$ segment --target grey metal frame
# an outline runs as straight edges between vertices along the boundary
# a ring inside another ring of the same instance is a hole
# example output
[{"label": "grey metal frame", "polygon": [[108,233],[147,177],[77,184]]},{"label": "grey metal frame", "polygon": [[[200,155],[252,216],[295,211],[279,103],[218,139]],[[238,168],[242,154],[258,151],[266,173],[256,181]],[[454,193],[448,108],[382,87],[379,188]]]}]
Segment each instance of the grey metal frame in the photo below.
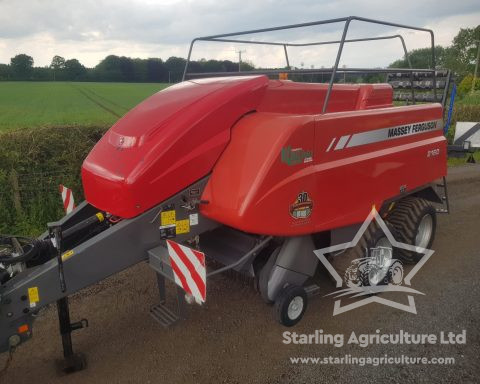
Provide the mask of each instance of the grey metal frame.
[{"label": "grey metal frame", "polygon": [[[329,84],[321,113],[326,113],[329,100],[336,74],[348,72],[362,72],[383,73],[396,72],[400,71],[405,72],[429,72],[433,74],[434,90],[434,98],[436,101],[436,81],[435,66],[434,35],[433,31],[429,29],[416,27],[395,23],[371,19],[355,16],[340,18],[297,24],[222,34],[195,38],[191,42],[185,67],[183,76],[183,80],[193,76],[233,76],[232,72],[193,74],[188,73],[188,69],[194,45],[197,41],[218,42],[231,42],[240,43],[283,46],[287,63],[287,67],[290,68],[287,46],[311,46],[329,44],[339,44],[334,66],[330,71],[287,70],[280,71],[276,70],[270,71],[248,71],[245,75],[260,74],[295,73],[308,74],[331,73]],[[339,70],[338,67],[343,49],[344,43],[370,41],[387,39],[400,38],[410,69],[387,69],[383,70],[362,68],[355,68]],[[432,58],[431,69],[412,69],[404,40],[401,35],[397,35],[347,40],[347,32],[352,21],[358,21],[375,24],[395,27],[426,32],[430,34],[431,42]],[[229,39],[230,37],[250,35],[254,34],[306,27],[344,22],[344,25],[341,40],[335,41],[314,42],[301,44],[295,43],[241,40],[233,39]]]},{"label": "grey metal frame", "polygon": [[[207,176],[163,202],[159,205],[136,217],[123,220],[91,238],[71,248],[72,254],[62,262],[66,284],[66,288],[63,292],[59,279],[58,259],[54,258],[41,265],[24,270],[0,287],[0,353],[9,349],[9,339],[17,334],[17,328],[23,324],[33,325],[34,313],[44,307],[140,262],[148,260],[150,250],[164,243],[160,235],[160,214],[164,207],[174,204],[177,208],[178,219],[187,218],[189,214],[198,212],[198,209],[184,208],[185,200],[189,189],[203,190],[208,180]],[[58,222],[63,230],[99,210],[84,201],[71,213]],[[220,225],[201,215],[199,224],[191,227],[189,234],[176,235],[175,241],[181,242]],[[37,287],[40,300],[31,308],[28,291],[33,287]],[[20,342],[26,341],[32,334],[21,334]],[[42,237],[48,236],[46,232]]]}]

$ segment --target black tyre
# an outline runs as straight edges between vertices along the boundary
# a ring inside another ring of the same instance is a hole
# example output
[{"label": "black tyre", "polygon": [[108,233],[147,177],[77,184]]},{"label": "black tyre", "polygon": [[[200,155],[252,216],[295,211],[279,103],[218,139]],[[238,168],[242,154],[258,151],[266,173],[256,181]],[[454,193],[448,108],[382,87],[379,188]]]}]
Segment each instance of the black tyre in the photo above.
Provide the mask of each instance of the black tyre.
[{"label": "black tyre", "polygon": [[280,291],[275,301],[274,310],[275,319],[281,324],[288,327],[293,326],[299,322],[303,316],[307,307],[307,295],[304,288],[294,285],[288,285]]},{"label": "black tyre", "polygon": [[[366,247],[371,248],[384,247],[388,248],[392,248],[392,246],[386,235],[381,227],[375,222],[369,226],[370,231],[366,231],[364,236],[366,237],[365,242],[366,240]],[[396,237],[396,231],[394,227],[390,224],[386,223],[388,229],[394,238]],[[391,252],[395,253],[391,256],[396,256],[395,252],[397,251],[394,247]]]},{"label": "black tyre", "polygon": [[[397,202],[394,208],[389,214],[387,218],[388,222],[396,229],[395,237],[397,241],[408,244],[418,246],[422,248],[430,248],[434,241],[436,226],[436,210],[429,202],[424,199],[416,197],[407,197]],[[423,254],[400,249],[399,248],[398,257],[402,262],[411,264],[419,261],[423,256]]]}]

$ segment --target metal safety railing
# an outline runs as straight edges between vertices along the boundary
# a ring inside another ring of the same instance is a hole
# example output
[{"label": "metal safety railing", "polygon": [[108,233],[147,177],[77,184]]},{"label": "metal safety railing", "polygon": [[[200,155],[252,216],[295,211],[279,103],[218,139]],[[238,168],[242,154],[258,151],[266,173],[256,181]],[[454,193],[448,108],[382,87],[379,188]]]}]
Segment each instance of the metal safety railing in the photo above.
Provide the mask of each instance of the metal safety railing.
[{"label": "metal safety railing", "polygon": [[[436,84],[434,40],[434,32],[429,29],[354,16],[340,18],[297,24],[215,35],[195,38],[191,42],[182,80],[195,77],[216,76],[233,76],[232,72],[188,73],[188,71],[194,45],[198,41],[266,45],[283,47],[287,70],[269,70],[249,71],[245,73],[235,73],[235,75],[270,74],[288,73],[303,74],[319,74],[330,73],[330,79],[322,109],[322,113],[326,113],[335,78],[338,73],[384,73],[407,72],[411,74],[411,81],[413,85],[413,72],[426,72],[432,74],[434,86],[433,87],[435,101],[437,97]],[[398,38],[401,42],[406,60],[409,65],[409,69],[394,69],[344,68],[339,70],[339,65],[345,43],[353,43],[393,39]],[[347,39],[347,34],[352,21],[356,21],[425,32],[430,34],[431,46],[431,69],[413,69],[408,54],[404,38],[399,34],[384,36],[354,39]],[[332,41],[316,41],[308,43],[297,43],[235,39],[234,37],[301,28],[343,22],[344,26],[341,39]],[[339,44],[334,65],[331,69],[313,70],[291,69],[288,51],[288,47],[298,47],[327,45],[330,44]],[[415,103],[414,89],[412,84],[412,99]]]}]

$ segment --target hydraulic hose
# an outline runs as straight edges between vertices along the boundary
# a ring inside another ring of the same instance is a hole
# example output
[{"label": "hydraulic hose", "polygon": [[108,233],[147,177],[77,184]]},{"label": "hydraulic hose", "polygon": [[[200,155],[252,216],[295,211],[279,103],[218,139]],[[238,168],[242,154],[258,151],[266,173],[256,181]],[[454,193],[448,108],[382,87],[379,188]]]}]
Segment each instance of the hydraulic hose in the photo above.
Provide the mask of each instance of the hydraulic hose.
[{"label": "hydraulic hose", "polygon": [[98,213],[76,224],[69,228],[62,231],[62,236],[63,238],[67,238],[70,236],[99,223],[102,223],[105,219],[103,213],[99,212]]},{"label": "hydraulic hose", "polygon": [[[34,262],[37,257],[42,260],[49,260],[55,253],[55,247],[49,238],[42,240],[18,236],[6,235],[0,235],[0,264],[7,265],[30,261]],[[62,237],[65,239],[78,234],[96,225],[105,221],[105,216],[100,211],[98,213],[76,224],[62,232]],[[15,252],[20,253],[18,248],[22,249],[23,253],[16,256],[11,256]],[[2,252],[1,246],[8,246],[8,248]]]},{"label": "hydraulic hose", "polygon": [[10,236],[0,235],[0,246],[5,245],[9,246],[14,247],[14,239],[19,240],[17,241],[22,242],[21,247],[23,251],[23,254],[16,256],[8,256],[0,254],[0,263],[6,265],[14,264],[28,261],[37,255],[40,245],[41,241],[34,239],[24,237]]}]

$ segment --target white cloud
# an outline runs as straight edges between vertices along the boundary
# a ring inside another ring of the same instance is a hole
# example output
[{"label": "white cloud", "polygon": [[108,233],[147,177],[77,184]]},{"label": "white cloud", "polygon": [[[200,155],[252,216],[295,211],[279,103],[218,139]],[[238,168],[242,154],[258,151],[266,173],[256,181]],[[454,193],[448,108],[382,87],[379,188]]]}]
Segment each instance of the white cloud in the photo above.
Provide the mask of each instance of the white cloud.
[{"label": "white cloud", "polygon": [[[0,62],[7,63],[15,54],[26,53],[34,57],[36,65],[48,65],[55,54],[78,59],[87,66],[94,66],[109,53],[134,57],[161,57],[165,59],[172,55],[186,57],[189,41],[194,37],[227,32],[303,22],[317,19],[342,17],[351,14],[435,29],[437,44],[448,45],[461,27],[472,27],[480,22],[480,8],[478,1],[466,0],[451,2],[430,0],[393,2],[361,0],[342,0],[338,1],[308,0],[287,1],[235,0],[223,1],[213,0],[193,1],[165,0],[161,1],[145,0],[72,0],[67,3],[60,0],[0,0]],[[383,66],[400,57],[402,53],[399,43],[367,43],[361,47],[347,46],[343,63],[349,66]],[[310,48],[296,58],[291,57],[293,64],[299,66],[303,62],[305,67],[329,66],[333,63],[334,47],[324,47]],[[258,64],[284,65],[283,51],[276,49],[255,49],[249,47],[243,57]],[[353,22],[350,37],[387,34],[395,31],[390,28],[368,26]],[[219,50],[218,46],[199,53],[199,57],[220,57],[235,60],[235,47],[229,44]],[[428,38],[418,33],[406,33],[407,46],[411,49],[429,45]],[[338,37],[340,30],[334,31],[329,25],[321,36],[319,28],[313,29],[310,36],[317,39]],[[288,32],[277,35],[279,39],[300,39],[302,35]]]}]

